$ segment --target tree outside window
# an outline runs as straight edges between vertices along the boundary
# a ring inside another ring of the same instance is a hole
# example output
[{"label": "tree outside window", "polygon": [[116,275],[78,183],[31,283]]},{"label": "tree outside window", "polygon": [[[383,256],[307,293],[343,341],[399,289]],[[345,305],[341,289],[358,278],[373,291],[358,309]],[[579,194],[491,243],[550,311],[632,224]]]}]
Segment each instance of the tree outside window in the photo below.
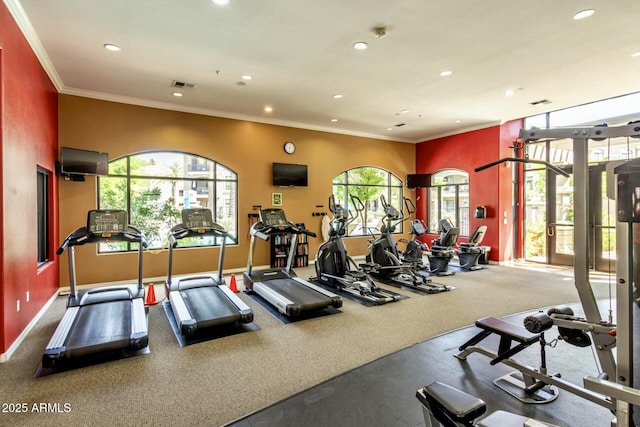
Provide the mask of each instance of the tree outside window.
[{"label": "tree outside window", "polygon": [[[354,215],[357,211],[351,202],[351,195],[357,196],[363,203],[365,208],[361,215],[351,223],[347,231],[347,236],[358,236],[375,234],[379,229],[385,212],[380,205],[380,196],[384,196],[389,204],[399,210],[402,210],[402,181],[389,172],[379,168],[371,167],[359,167],[342,172],[333,179],[333,191],[336,198],[336,203],[348,208]],[[400,225],[396,231],[401,232],[403,227]]]},{"label": "tree outside window", "polygon": [[[110,162],[108,177],[98,177],[98,208],[103,209],[122,209],[128,211],[130,224],[137,227],[144,233],[149,245],[149,249],[160,249],[166,246],[169,230],[181,221],[181,212],[183,208],[206,207],[211,209],[215,220],[229,231],[232,236],[237,236],[237,175],[226,167],[206,158],[187,153],[177,152],[147,152],[124,157]],[[210,236],[201,238],[187,238],[182,240],[180,246],[213,246],[221,244],[220,239]],[[117,242],[101,244],[99,248],[100,252],[114,252],[138,249],[136,243]]]}]

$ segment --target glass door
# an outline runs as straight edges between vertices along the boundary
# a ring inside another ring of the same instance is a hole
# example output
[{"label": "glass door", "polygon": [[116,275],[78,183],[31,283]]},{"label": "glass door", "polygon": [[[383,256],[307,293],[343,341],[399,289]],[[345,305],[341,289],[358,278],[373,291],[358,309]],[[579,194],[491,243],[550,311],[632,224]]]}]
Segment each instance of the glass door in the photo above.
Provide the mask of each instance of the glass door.
[{"label": "glass door", "polygon": [[616,237],[615,223],[616,217],[616,210],[615,201],[608,198],[606,192],[606,175],[605,164],[598,164],[590,168],[589,175],[589,201],[590,240],[591,244],[590,253],[590,259],[591,267],[600,271],[615,271]]},{"label": "glass door", "polygon": [[[553,173],[547,173],[548,177],[547,230],[547,239],[548,261],[550,264],[561,265],[573,265],[574,249],[574,226],[573,179],[572,174],[568,177]],[[565,166],[564,170],[571,173],[571,168]]]}]

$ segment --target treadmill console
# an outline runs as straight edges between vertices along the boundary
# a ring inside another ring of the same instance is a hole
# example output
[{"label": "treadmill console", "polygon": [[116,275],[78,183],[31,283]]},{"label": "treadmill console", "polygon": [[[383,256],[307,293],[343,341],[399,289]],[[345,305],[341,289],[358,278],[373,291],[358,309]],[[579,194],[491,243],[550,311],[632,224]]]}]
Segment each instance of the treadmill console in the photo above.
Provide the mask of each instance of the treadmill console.
[{"label": "treadmill console", "polygon": [[91,210],[88,214],[86,229],[92,233],[98,235],[106,236],[123,233],[128,225],[128,219],[127,212],[123,210]]},{"label": "treadmill console", "polygon": [[213,222],[211,210],[207,208],[191,208],[189,209],[184,209],[182,212],[182,222],[186,228],[193,230],[203,229],[207,229],[211,228],[214,223]]},{"label": "treadmill console", "polygon": [[277,208],[273,208],[271,209],[264,209],[259,211],[260,221],[267,227],[274,227],[290,225],[285,216],[284,210]]}]

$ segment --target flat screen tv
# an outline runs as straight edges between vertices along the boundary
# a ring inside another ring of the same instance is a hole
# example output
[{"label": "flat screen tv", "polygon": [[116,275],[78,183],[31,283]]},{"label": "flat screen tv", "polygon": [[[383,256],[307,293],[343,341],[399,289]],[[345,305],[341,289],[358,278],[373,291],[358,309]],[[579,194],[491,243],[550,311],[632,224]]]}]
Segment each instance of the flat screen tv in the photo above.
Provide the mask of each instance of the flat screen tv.
[{"label": "flat screen tv", "polygon": [[273,167],[272,182],[274,186],[304,187],[308,186],[308,182],[307,165],[278,163],[273,163]]},{"label": "flat screen tv", "polygon": [[108,175],[108,154],[106,153],[65,147],[61,147],[60,172],[63,175]]},{"label": "flat screen tv", "polygon": [[408,174],[406,182],[407,188],[423,188],[431,186],[431,174]]}]

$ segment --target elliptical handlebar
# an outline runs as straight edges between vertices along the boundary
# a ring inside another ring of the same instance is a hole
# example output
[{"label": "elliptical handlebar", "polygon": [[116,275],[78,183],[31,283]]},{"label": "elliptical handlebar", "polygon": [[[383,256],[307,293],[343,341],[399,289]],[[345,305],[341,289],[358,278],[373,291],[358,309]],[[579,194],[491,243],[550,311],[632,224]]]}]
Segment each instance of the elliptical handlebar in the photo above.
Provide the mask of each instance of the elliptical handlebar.
[{"label": "elliptical handlebar", "polygon": [[389,230],[393,229],[396,225],[401,223],[410,218],[408,216],[404,216],[403,210],[399,210],[388,204],[384,195],[380,195],[380,200],[383,207],[385,211],[385,215],[382,220],[386,219],[388,223],[387,228],[388,226]]},{"label": "elliptical handlebar", "polygon": [[364,211],[365,207],[363,203],[360,198],[354,195],[350,195],[350,197],[354,206],[355,209],[358,214],[363,211]]},{"label": "elliptical handlebar", "polygon": [[414,213],[415,213],[417,209],[412,199],[405,197],[403,197],[406,210],[407,210],[408,216],[410,216]]}]

